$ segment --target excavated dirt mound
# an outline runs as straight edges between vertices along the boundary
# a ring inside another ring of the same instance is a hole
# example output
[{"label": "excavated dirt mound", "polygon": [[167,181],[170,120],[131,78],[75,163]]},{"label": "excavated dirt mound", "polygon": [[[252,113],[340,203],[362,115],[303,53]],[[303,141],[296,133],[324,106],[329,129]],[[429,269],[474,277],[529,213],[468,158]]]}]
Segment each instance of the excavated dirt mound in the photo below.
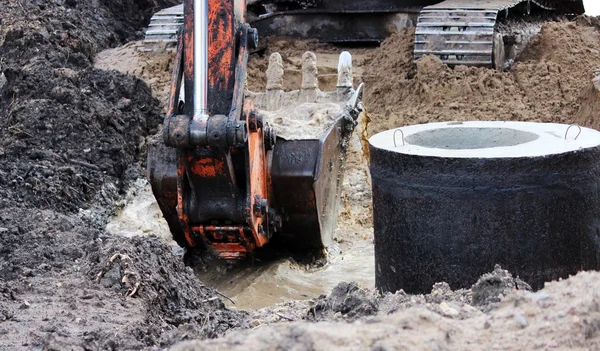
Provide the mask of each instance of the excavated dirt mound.
[{"label": "excavated dirt mound", "polygon": [[582,101],[581,97],[589,83],[591,70],[600,67],[600,55],[599,51],[600,33],[597,26],[588,21],[580,20],[572,22],[558,22],[545,24],[540,33],[508,72],[499,72],[485,68],[463,67],[449,68],[433,57],[425,57],[414,65],[410,62],[413,39],[413,30],[406,30],[388,39],[370,56],[365,72],[366,90],[365,103],[371,113],[370,135],[383,130],[419,123],[458,120],[509,120],[572,123]]},{"label": "excavated dirt mound", "polygon": [[170,91],[171,74],[173,69],[174,57],[173,53],[167,51],[145,52],[142,50],[144,47],[142,41],[134,41],[122,46],[102,51],[95,58],[94,63],[94,67],[105,70],[112,70],[117,71],[126,75],[131,75],[142,79],[152,90],[154,97],[158,100],[163,112],[166,112],[166,108]]},{"label": "excavated dirt mound", "polygon": [[[325,309],[335,313],[333,317],[317,323],[302,323],[294,321],[294,315],[281,309],[268,311],[285,317],[288,322],[265,325],[255,320],[255,330],[229,333],[225,338],[200,342],[185,342],[171,349],[179,351],[226,349],[231,350],[405,350],[519,350],[544,349],[594,350],[600,348],[600,273],[583,272],[564,281],[548,283],[545,288],[535,293],[498,267],[493,272],[484,276],[469,290],[452,291],[446,284],[436,284],[429,295],[407,295],[401,292],[377,298],[373,292],[358,287],[353,284],[340,284],[329,297],[321,299],[306,312],[309,319],[318,311]],[[471,306],[477,297],[490,302],[483,306]]]},{"label": "excavated dirt mound", "polygon": [[4,184],[0,194],[0,207],[20,205],[56,209],[62,211],[76,211],[91,200],[106,180],[119,182],[128,166],[133,164],[143,150],[144,136],[154,131],[160,119],[157,103],[147,86],[133,78],[92,69],[91,63],[97,51],[133,38],[156,8],[171,3],[167,1],[156,2],[106,1],[99,4],[74,1],[39,1],[34,5],[26,7],[14,1],[2,6],[3,36],[0,40],[2,69],[6,81],[1,88],[0,110],[3,117],[0,121],[0,184]]},{"label": "excavated dirt mound", "polygon": [[135,77],[93,68],[96,52],[139,37],[150,16],[156,9],[177,3],[169,0],[154,1],[106,0],[89,2],[43,0],[30,3],[4,1],[0,7],[0,172],[0,349],[37,349],[45,345],[49,350],[80,349],[138,349],[157,345],[165,347],[183,339],[213,337],[232,327],[243,327],[244,314],[226,310],[213,289],[203,286],[166,244],[155,238],[133,239],[111,238],[103,229],[114,208],[114,202],[143,171],[146,137],[156,132],[162,118],[159,105],[147,84]]}]

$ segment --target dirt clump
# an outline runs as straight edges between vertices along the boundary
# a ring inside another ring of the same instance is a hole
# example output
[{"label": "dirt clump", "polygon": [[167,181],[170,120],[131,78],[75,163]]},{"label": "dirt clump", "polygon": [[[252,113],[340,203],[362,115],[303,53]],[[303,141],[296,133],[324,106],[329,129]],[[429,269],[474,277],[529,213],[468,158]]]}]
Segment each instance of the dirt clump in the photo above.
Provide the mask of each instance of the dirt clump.
[{"label": "dirt clump", "polygon": [[334,288],[328,297],[323,296],[319,298],[314,306],[309,309],[307,319],[311,321],[326,320],[331,319],[332,315],[338,314],[345,317],[346,320],[351,321],[363,316],[373,315],[378,312],[377,296],[372,292],[361,288],[355,283],[345,283],[343,282]]},{"label": "dirt clump", "polygon": [[308,103],[296,104],[292,106],[275,111],[263,111],[265,120],[275,131],[277,136],[287,140],[312,139],[320,139],[322,136],[336,120],[343,111],[343,104],[331,102],[325,103]]},{"label": "dirt clump", "polygon": [[482,306],[500,302],[501,298],[507,295],[514,290],[523,290],[532,291],[532,288],[525,282],[518,278],[513,278],[511,274],[506,270],[502,270],[500,266],[497,264],[493,272],[484,275],[472,286],[472,303],[476,306]]},{"label": "dirt clump", "polygon": [[[482,275],[470,289],[459,289],[453,291],[447,283],[442,282],[434,284],[429,294],[410,295],[401,290],[394,293],[386,293],[382,294],[373,288],[364,287],[354,282],[342,282],[332,289],[331,293],[306,301],[295,301],[279,304],[252,312],[251,316],[254,326],[281,322],[283,318],[291,321],[304,320],[312,322],[331,321],[340,321],[353,322],[370,317],[383,316],[414,307],[423,307],[448,318],[461,319],[471,318],[496,309],[503,298],[517,290],[524,290],[531,291],[530,287],[518,278],[514,278],[511,273],[498,266],[492,272]],[[271,319],[272,314],[279,315],[281,319]]]}]

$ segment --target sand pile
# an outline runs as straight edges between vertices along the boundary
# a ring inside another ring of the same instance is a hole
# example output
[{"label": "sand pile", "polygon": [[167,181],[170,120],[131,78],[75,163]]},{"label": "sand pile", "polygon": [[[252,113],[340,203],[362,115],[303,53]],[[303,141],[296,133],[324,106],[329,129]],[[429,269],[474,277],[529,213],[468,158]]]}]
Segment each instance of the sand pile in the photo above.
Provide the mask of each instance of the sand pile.
[{"label": "sand pile", "polygon": [[580,125],[588,126],[596,129],[600,129],[600,71],[597,73],[591,82],[584,90],[583,97],[581,100],[581,105],[574,122]]},{"label": "sand pile", "polygon": [[424,57],[414,67],[410,62],[413,39],[412,31],[405,31],[388,39],[371,55],[364,77],[367,89],[366,105],[371,111],[371,134],[383,130],[406,125],[439,121],[462,120],[510,120],[572,123],[580,105],[580,99],[589,81],[590,70],[600,65],[598,46],[600,42],[600,31],[592,24],[582,20],[574,22],[558,22],[545,24],[539,35],[534,38],[531,46],[524,51],[510,71],[500,72],[485,68],[463,67],[449,68],[433,57]]}]

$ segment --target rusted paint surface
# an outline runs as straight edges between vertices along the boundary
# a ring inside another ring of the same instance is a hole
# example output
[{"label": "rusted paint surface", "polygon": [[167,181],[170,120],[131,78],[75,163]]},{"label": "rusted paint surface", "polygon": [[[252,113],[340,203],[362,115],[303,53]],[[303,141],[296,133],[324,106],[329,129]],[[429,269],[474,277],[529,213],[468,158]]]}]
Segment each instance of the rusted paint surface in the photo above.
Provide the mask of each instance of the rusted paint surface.
[{"label": "rusted paint surface", "polygon": [[194,157],[188,156],[191,172],[199,176],[207,178],[210,177],[223,176],[227,176],[227,172],[225,172],[225,165],[223,160],[208,157],[195,159]]},{"label": "rusted paint surface", "polygon": [[238,24],[234,15],[234,0],[208,0],[209,13],[208,18],[209,22],[208,43],[208,104],[210,115],[222,114],[227,115],[231,106],[232,90],[235,82],[234,75],[234,64],[236,40],[235,35]]},{"label": "rusted paint surface", "polygon": [[223,226],[207,225],[205,226],[196,226],[191,229],[195,232],[199,234],[208,245],[213,248],[221,258],[228,259],[237,259],[245,257],[247,253],[251,252],[255,249],[255,245],[251,242],[250,242],[245,234],[245,230],[243,226],[237,226],[233,225]]},{"label": "rusted paint surface", "polygon": [[209,44],[208,42],[209,71],[208,76],[210,84],[217,89],[227,89],[230,85],[230,81],[233,77],[232,70],[233,50],[235,42],[234,35],[234,29],[233,4],[231,0],[209,0]]},{"label": "rusted paint surface", "polygon": [[[264,141],[263,128],[257,128],[253,131],[249,131],[248,140],[248,144],[249,160],[248,164],[250,205],[249,218],[249,222],[255,242],[257,247],[261,247],[269,241],[266,236],[262,234],[258,227],[263,227],[263,217],[257,215],[253,209],[258,204],[256,199],[268,199],[267,186],[267,176],[266,157],[264,145]],[[247,99],[244,104],[244,114],[247,119],[247,125],[250,125],[250,115],[254,108],[253,102]],[[268,224],[264,222],[264,227]]]},{"label": "rusted paint surface", "polygon": [[179,153],[178,157],[177,182],[178,193],[177,194],[177,208],[178,214],[183,231],[188,244],[192,247],[196,246],[195,240],[194,240],[190,226],[188,216],[185,210],[184,200],[186,184],[185,179],[185,155]]}]

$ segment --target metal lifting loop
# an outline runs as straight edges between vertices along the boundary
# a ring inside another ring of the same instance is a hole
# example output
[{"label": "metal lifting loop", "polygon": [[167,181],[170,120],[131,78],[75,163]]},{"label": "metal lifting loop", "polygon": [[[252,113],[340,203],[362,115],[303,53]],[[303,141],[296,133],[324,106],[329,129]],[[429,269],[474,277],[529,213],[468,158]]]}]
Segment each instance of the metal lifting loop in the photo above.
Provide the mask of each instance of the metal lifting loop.
[{"label": "metal lifting loop", "polygon": [[564,139],[567,140],[567,136],[569,131],[571,127],[575,126],[578,127],[579,131],[578,133],[574,139],[575,141],[579,137],[582,131],[581,127],[579,125],[575,124],[571,124],[567,129],[565,133],[565,135]]},{"label": "metal lifting loop", "polygon": [[397,147],[396,140],[396,133],[399,131],[401,133],[402,137],[402,146],[405,146],[405,140],[403,131],[400,129],[396,129],[393,134],[393,137],[394,147]]}]

